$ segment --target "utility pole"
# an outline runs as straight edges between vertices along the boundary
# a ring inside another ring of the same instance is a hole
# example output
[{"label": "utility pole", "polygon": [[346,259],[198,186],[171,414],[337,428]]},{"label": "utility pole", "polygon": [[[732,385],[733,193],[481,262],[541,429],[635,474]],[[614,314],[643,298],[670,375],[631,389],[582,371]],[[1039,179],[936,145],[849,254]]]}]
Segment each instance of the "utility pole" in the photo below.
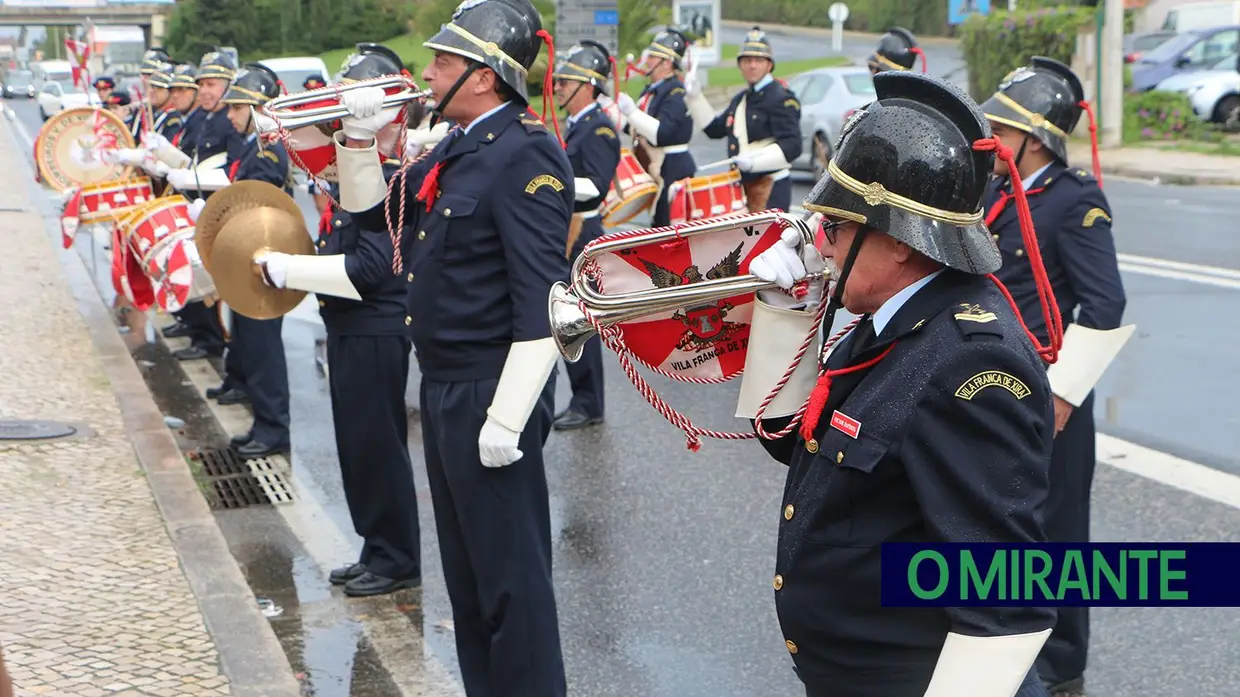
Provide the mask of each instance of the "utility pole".
[{"label": "utility pole", "polygon": [[1017,8],[1017,0],[1008,0],[1008,12],[1014,12]]},{"label": "utility pole", "polygon": [[1102,97],[1101,114],[1102,130],[1100,142],[1101,147],[1118,147],[1122,140],[1123,96],[1123,29],[1124,25],[1123,0],[1105,0],[1102,40]]}]

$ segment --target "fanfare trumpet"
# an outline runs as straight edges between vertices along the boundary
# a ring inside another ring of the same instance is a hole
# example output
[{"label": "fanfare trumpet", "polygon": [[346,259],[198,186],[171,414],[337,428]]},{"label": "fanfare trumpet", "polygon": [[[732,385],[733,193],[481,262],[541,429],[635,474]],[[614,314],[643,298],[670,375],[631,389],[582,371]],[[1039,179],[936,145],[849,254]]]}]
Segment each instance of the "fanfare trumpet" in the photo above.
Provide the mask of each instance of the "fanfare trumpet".
[{"label": "fanfare trumpet", "polygon": [[[649,365],[660,367],[661,372],[700,373],[705,362],[723,362],[721,345],[742,344],[748,330],[748,317],[729,317],[728,312],[736,309],[728,300],[778,286],[739,269],[759,244],[776,242],[787,228],[797,229],[804,245],[813,245],[813,232],[804,221],[780,211],[720,217],[674,228],[607,234],[587,246],[571,268],[570,283],[556,282],[547,300],[552,335],[563,357],[571,363],[580,359],[585,343],[602,329],[674,312],[670,321],[684,324],[685,330],[674,346],[651,341],[636,347],[631,340],[624,347]],[[706,259],[715,265],[704,273],[693,263],[682,271],[676,268],[676,259],[687,261]],[[602,292],[593,283],[620,288],[620,292]],[[734,372],[720,365],[713,368],[723,374]]]},{"label": "fanfare trumpet", "polygon": [[[384,77],[323,87],[275,98],[262,107],[261,111],[275,122],[275,126],[289,131],[310,126],[319,126],[350,116],[349,112],[339,99],[341,93],[366,87],[382,87],[387,93],[383,102],[384,109],[402,106],[408,103],[429,98],[433,94],[431,90],[414,91],[408,88],[409,82],[404,76],[394,75]],[[274,129],[268,124],[268,132]]]}]

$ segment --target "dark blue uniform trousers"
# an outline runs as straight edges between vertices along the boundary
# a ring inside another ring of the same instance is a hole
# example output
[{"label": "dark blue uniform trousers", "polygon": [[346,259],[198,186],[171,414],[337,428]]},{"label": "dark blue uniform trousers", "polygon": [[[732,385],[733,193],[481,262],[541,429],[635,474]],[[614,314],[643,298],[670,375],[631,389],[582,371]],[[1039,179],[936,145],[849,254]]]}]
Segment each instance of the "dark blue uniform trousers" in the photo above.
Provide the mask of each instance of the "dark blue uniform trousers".
[{"label": "dark blue uniform trousers", "polygon": [[424,378],[420,387],[421,419],[426,462],[446,584],[453,610],[457,652],[466,693],[470,697],[563,697],[566,687],[552,577],[552,551],[548,494],[542,451],[551,428],[555,377],[552,373],[518,441],[523,458],[503,468],[485,468],[480,461],[477,440],[496,389],[498,379],[463,382],[433,382]]},{"label": "dark blue uniform trousers", "polygon": [[[1039,678],[1036,670],[1030,670],[1014,697],[1051,697],[1048,689]],[[806,697],[833,697],[839,690],[838,686],[834,687],[827,685],[811,685],[806,683]],[[873,697],[921,697],[924,693],[926,686],[922,685],[912,686],[912,692],[888,695],[876,695]]]},{"label": "dark blue uniform trousers", "polygon": [[191,341],[191,346],[202,348],[212,355],[221,355],[225,347],[225,343],[222,325],[219,319],[217,307],[207,307],[203,301],[189,303],[177,314],[177,318],[189,328],[189,337]]},{"label": "dark blue uniform trousers", "polygon": [[[577,363],[566,363],[566,371],[569,377],[572,394],[569,408],[593,418],[604,416],[604,392],[603,347],[599,338],[595,335],[585,343],[581,357]],[[572,250],[570,264],[575,263],[586,245],[604,233],[601,217],[584,220],[581,233]]]},{"label": "dark blue uniform trousers", "polygon": [[681,179],[694,176],[696,172],[696,166],[691,155],[686,151],[685,153],[674,153],[666,156],[660,168],[660,175],[663,185],[658,194],[658,198],[652,220],[652,227],[663,227],[670,225],[670,203],[668,199],[668,191],[672,184]]},{"label": "dark blue uniform trousers", "polygon": [[791,175],[782,179],[776,180],[773,184],[766,206],[767,209],[776,208],[789,213],[792,205],[792,196]]},{"label": "dark blue uniform trousers", "polygon": [[233,349],[238,350],[240,363],[245,379],[245,391],[249,396],[254,419],[250,434],[253,440],[271,446],[289,445],[289,391],[286,360],[281,335],[283,318],[255,320],[233,312]]},{"label": "dark blue uniform trousers", "polygon": [[[1049,542],[1084,542],[1090,540],[1090,498],[1096,462],[1096,435],[1093,409],[1094,397],[1092,392],[1072,413],[1062,431],[1056,436],[1050,467],[1050,487],[1045,508],[1044,526]],[[1086,667],[1089,638],[1089,609],[1085,607],[1058,607],[1057,622],[1038,659],[1037,668],[1043,679],[1051,685],[1069,681],[1082,675]]]},{"label": "dark blue uniform trousers", "polygon": [[356,533],[365,540],[359,559],[373,574],[401,580],[421,575],[420,538],[415,484],[407,444],[408,420],[405,399],[411,341],[403,336],[329,336],[327,342],[331,404],[344,492]]}]

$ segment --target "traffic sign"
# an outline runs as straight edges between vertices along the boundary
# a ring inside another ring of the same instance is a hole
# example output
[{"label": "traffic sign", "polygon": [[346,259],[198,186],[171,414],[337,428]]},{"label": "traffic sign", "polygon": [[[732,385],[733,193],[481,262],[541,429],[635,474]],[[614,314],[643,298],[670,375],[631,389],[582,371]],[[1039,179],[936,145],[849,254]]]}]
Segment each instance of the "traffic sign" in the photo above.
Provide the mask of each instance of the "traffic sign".
[{"label": "traffic sign", "polygon": [[556,42],[558,51],[566,51],[582,40],[594,40],[604,45],[614,57],[619,52],[618,37],[619,14],[617,0],[557,0],[556,9]]},{"label": "traffic sign", "polygon": [[948,20],[950,25],[959,25],[965,21],[974,14],[985,16],[989,14],[991,4],[990,0],[949,0],[949,15]]},{"label": "traffic sign", "polygon": [[828,18],[834,23],[841,24],[847,21],[850,13],[846,4],[842,2],[835,2],[828,7]]}]

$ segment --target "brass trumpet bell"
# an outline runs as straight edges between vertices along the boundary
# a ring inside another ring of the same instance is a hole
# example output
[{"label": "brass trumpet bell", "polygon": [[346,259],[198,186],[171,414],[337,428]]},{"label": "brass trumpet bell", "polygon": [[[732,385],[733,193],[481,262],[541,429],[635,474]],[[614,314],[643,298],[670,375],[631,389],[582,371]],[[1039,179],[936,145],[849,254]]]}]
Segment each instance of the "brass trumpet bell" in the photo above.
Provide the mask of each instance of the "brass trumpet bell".
[{"label": "brass trumpet bell", "polygon": [[[673,287],[655,288],[624,293],[603,294],[594,289],[584,272],[585,265],[591,257],[604,253],[653,244],[661,244],[688,234],[701,234],[736,228],[735,220],[722,220],[715,224],[708,224],[686,230],[670,230],[594,244],[583,252],[574,264],[569,284],[558,282],[553,285],[548,298],[548,310],[551,334],[566,362],[575,363],[580,359],[586,342],[598,333],[591,319],[604,329],[659,314],[686,309],[744,294],[777,287],[777,285],[750,274],[703,280]],[[810,228],[798,218],[780,212],[749,216],[749,225],[772,224],[778,217],[801,234],[802,244],[812,246],[814,238]],[[821,280],[824,274],[812,274],[807,280]]]},{"label": "brass trumpet bell", "polygon": [[[337,101],[341,93],[366,87],[378,87],[386,89],[408,85],[403,76],[388,76],[373,79],[328,86],[272,99],[259,109],[275,122],[275,127],[290,131],[311,126],[322,126],[350,115],[345,106]],[[383,109],[402,106],[410,102],[424,100],[431,96],[431,90],[414,91],[408,90],[399,93],[386,95],[383,102]],[[277,131],[268,124],[266,130],[260,129],[260,134],[267,135]],[[321,106],[309,106],[317,102],[338,102]]]}]

